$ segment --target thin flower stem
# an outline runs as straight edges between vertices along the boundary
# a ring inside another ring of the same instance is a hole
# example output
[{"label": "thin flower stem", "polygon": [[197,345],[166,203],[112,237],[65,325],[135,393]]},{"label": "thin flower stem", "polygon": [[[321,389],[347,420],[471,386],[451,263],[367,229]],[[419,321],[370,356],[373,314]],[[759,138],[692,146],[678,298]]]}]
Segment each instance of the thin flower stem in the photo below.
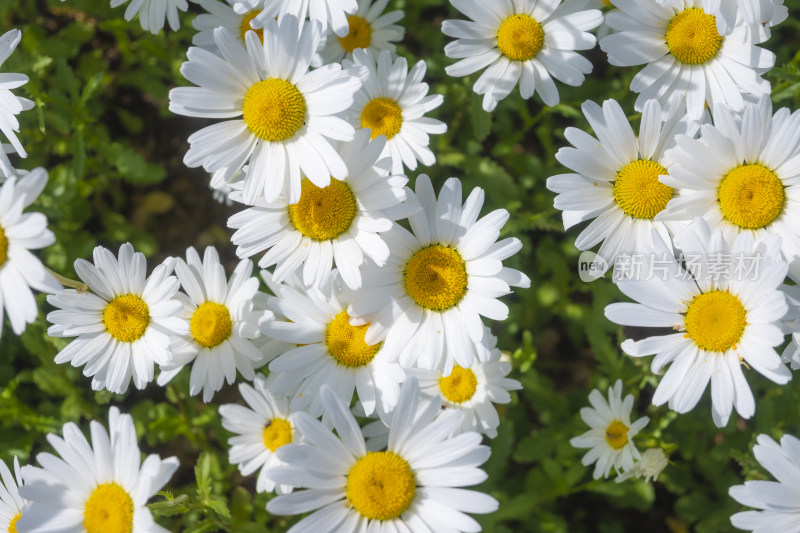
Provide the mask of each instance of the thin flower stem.
[{"label": "thin flower stem", "polygon": [[72,280],[61,275],[46,267],[45,267],[47,271],[51,273],[61,284],[67,287],[74,288],[79,293],[84,293],[88,292],[89,288],[88,284]]}]

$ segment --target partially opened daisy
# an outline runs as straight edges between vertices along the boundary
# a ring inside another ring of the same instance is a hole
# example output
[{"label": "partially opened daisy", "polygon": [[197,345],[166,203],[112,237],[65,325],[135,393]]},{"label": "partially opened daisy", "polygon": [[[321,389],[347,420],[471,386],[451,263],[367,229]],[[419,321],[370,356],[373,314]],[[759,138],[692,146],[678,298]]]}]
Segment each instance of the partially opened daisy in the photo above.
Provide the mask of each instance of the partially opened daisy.
[{"label": "partially opened daisy", "polygon": [[273,395],[268,388],[264,376],[259,374],[255,378],[252,386],[245,383],[239,383],[239,390],[248,407],[236,404],[224,404],[219,407],[223,427],[236,435],[228,439],[230,463],[238,465],[242,475],[248,476],[259,470],[256,485],[257,492],[274,491],[282,495],[291,492],[292,486],[276,484],[266,476],[268,469],[286,464],[278,459],[275,452],[284,445],[301,442],[301,435],[295,426],[293,413],[286,397]]},{"label": "partially opened daisy", "polygon": [[263,41],[263,29],[256,29],[252,27],[251,22],[263,9],[263,0],[258,0],[252,8],[245,8],[239,0],[198,0],[198,4],[207,12],[198,15],[192,20],[192,25],[198,32],[192,37],[192,44],[205,48],[214,53],[220,55],[214,39],[214,29],[218,27],[224,27],[244,45],[247,31],[254,31]]},{"label": "partially opened daisy", "polygon": [[[338,152],[348,169],[347,175],[339,179],[331,177],[328,186],[320,187],[306,177],[301,183],[301,195],[297,203],[289,204],[284,196],[270,202],[260,198],[256,199],[255,206],[234,215],[228,220],[228,226],[237,230],[231,239],[240,257],[248,257],[266,250],[258,265],[264,268],[276,265],[273,275],[276,282],[281,282],[302,266],[303,280],[307,285],[326,285],[334,263],[347,286],[355,289],[361,285],[361,267],[365,256],[382,266],[389,256],[389,249],[380,234],[391,229],[395,221],[420,210],[415,197],[406,186],[408,179],[405,175],[389,175],[390,160],[382,155],[386,139],[380,138],[370,141],[369,132],[361,131],[352,142],[340,145]],[[233,192],[231,199],[244,201],[242,192]]]},{"label": "partially opened daisy", "polygon": [[568,2],[562,4],[562,0],[451,0],[451,4],[472,20],[445,20],[442,25],[443,34],[458,39],[445,47],[445,55],[461,60],[445,69],[448,75],[459,77],[469,75],[486,68],[474,84],[473,90],[483,97],[483,109],[493,111],[498,101],[507,97],[518,83],[521,96],[528,100],[536,91],[546,105],[553,106],[559,102],[559,95],[553,78],[571,86],[580,86],[592,68],[591,62],[574,51],[592,49],[596,43],[596,37],[588,32],[601,24],[604,15],[597,9],[572,11]]},{"label": "partially opened daisy", "polygon": [[22,212],[37,199],[48,181],[48,173],[42,168],[38,168],[31,172],[9,177],[0,187],[0,335],[2,334],[3,316],[7,314],[12,331],[17,335],[22,334],[28,324],[36,320],[38,313],[38,307],[31,289],[51,293],[59,291],[62,287],[37,258],[29,251],[47,247],[55,242],[55,235],[47,228],[47,219],[43,214],[35,212]]},{"label": "partially opened daisy", "polygon": [[746,480],[743,485],[732,486],[729,490],[730,496],[740,504],[757,509],[737,513],[731,516],[731,523],[738,529],[760,533],[777,532],[794,532],[800,530],[800,440],[791,435],[785,434],[780,441],[780,445],[768,435],[762,434],[757,436],[757,444],[752,448],[755,458],[777,481]]},{"label": "partially opened daisy", "polygon": [[185,293],[178,293],[177,297],[183,304],[181,317],[189,323],[189,332],[187,336],[173,338],[170,363],[161,365],[162,372],[158,380],[159,385],[165,385],[186,365],[191,363],[190,394],[195,395],[203,391],[203,402],[210,402],[214,394],[221,389],[225,381],[229,384],[235,383],[237,371],[247,380],[255,378],[255,368],[262,365],[263,356],[253,340],[260,336],[259,325],[265,314],[265,309],[254,308],[253,301],[259,287],[259,279],[252,276],[253,263],[248,260],[241,260],[228,280],[215,247],[206,247],[202,261],[196,250],[190,246],[186,253],[186,261],[178,257],[175,272]]},{"label": "partially opened daisy", "polygon": [[490,448],[481,445],[481,435],[471,432],[450,436],[460,423],[460,414],[455,412],[441,414],[430,410],[415,420],[419,393],[416,380],[411,379],[404,384],[399,403],[393,417],[386,451],[368,452],[361,430],[347,407],[326,387],[321,391],[337,436],[320,422],[305,413],[295,414],[296,424],[307,440],[307,444],[285,446],[278,451],[278,457],[290,466],[271,469],[267,475],[277,482],[293,484],[306,489],[272,499],[266,509],[273,514],[298,514],[316,511],[289,529],[289,533],[328,533],[350,531],[368,531],[376,533],[393,533],[399,531],[473,532],[481,530],[479,524],[465,513],[491,513],[497,509],[497,501],[488,495],[456,487],[475,485],[487,478],[480,466],[489,458]]},{"label": "partially opened daisy", "polygon": [[[684,413],[693,409],[710,383],[713,421],[719,427],[725,426],[734,407],[742,418],[750,418],[755,413],[755,402],[742,368],[756,371],[777,384],[786,384],[791,378],[791,373],[774,349],[785,340],[779,322],[789,309],[781,287],[788,269],[786,262],[776,260],[779,238],[755,241],[751,233],[742,233],[727,242],[720,230],[711,232],[701,218],[691,225],[679,228],[675,240],[685,262],[686,270],[674,258],[670,249],[662,244],[649,263],[658,261],[659,275],[623,278],[617,283],[621,291],[638,303],[613,303],[606,308],[605,315],[613,322],[627,326],[671,328],[674,332],[651,336],[638,341],[627,339],[621,347],[629,356],[638,357],[656,354],[650,367],[655,374],[660,374],[666,366],[671,365],[657,387],[652,401],[654,405],[668,404],[675,412]],[[642,271],[651,271],[646,263]]]},{"label": "partially opened daisy", "polygon": [[[188,4],[187,0],[131,0],[127,7],[124,16],[125,20],[129,21],[138,15],[140,24],[143,30],[156,34],[164,27],[165,21],[169,23],[170,28],[174,31],[178,30],[180,26],[179,12],[188,10]],[[121,5],[126,4],[129,0],[111,0],[111,7],[117,7]]]},{"label": "partially opened daisy", "polygon": [[[11,73],[2,73],[0,77],[0,121],[0,130],[6,138],[15,152],[22,157],[28,157],[16,135],[20,128],[16,115],[25,110],[31,109],[34,104],[31,100],[22,97],[14,96],[11,90],[27,83],[28,78],[25,74]],[[0,36],[0,67],[9,58],[21,40],[21,30],[13,29]],[[2,140],[0,140],[0,178],[14,174],[14,169],[9,160],[3,147]]]},{"label": "partially opened daisy", "polygon": [[[276,19],[281,22],[288,17],[293,17],[300,21],[301,27],[307,18],[318,25],[323,34],[328,29],[338,36],[345,37],[349,32],[348,15],[356,13],[358,6],[357,0],[300,0],[278,1],[266,0],[264,9],[253,21],[253,26],[258,28],[264,27],[272,20]],[[247,0],[252,4],[254,0]]]},{"label": "partially opened daisy", "polygon": [[191,47],[187,54],[189,60],[182,65],[181,72],[190,81],[200,87],[179,87],[170,91],[170,110],[181,115],[227,120],[203,128],[189,137],[190,147],[183,161],[190,167],[202,166],[209,172],[221,171],[225,180],[231,178],[249,161],[249,169],[244,182],[244,200],[251,204],[259,194],[273,202],[281,193],[293,204],[299,200],[301,192],[301,173],[319,187],[329,186],[331,177],[342,180],[347,174],[347,167],[331,145],[331,140],[352,140],[355,129],[342,116],[353,103],[353,95],[361,85],[360,77],[333,63],[308,72],[308,67],[320,40],[320,28],[316,23],[306,24],[301,30],[297,19],[287,15],[280,24],[270,18],[265,25],[263,44],[255,32],[247,32],[244,46],[224,26],[214,30],[214,42],[223,55],[219,57],[201,48]]},{"label": "partially opened daisy", "polygon": [[14,469],[13,475],[4,462],[0,460],[0,530],[12,533],[17,533],[17,524],[22,515],[22,510],[27,503],[19,494],[19,488],[22,484],[22,477],[18,459],[15,456],[13,465]]},{"label": "partially opened daisy", "polygon": [[402,40],[406,29],[395,23],[402,19],[404,15],[402,9],[384,13],[390,0],[358,0],[358,8],[355,13],[347,16],[348,26],[348,31],[346,35],[340,36],[334,33],[329,33],[323,49],[320,53],[323,63],[339,62],[344,58],[352,59],[352,53],[358,49],[369,49],[376,57],[383,49],[395,54],[396,47],[395,42]]},{"label": "partially opened daisy", "polygon": [[84,533],[168,533],[166,529],[156,524],[146,504],[170,479],[180,464],[174,456],[163,460],[156,454],[148,455],[142,462],[133,420],[130,415],[120,413],[116,406],[109,409],[109,431],[100,422],[93,420],[90,425],[91,445],[74,422],[63,425],[63,436],[48,434],[47,439],[60,457],[47,452],[36,455],[40,467],[28,466],[23,468],[24,485],[20,487],[20,493],[29,503],[17,525],[18,531],[54,531]]},{"label": "partially opened daisy", "polygon": [[508,217],[507,210],[498,209],[478,219],[484,196],[483,189],[475,188],[462,206],[461,180],[452,177],[446,181],[437,200],[430,179],[423,173],[416,180],[416,194],[424,209],[408,218],[413,233],[397,225],[383,235],[392,253],[383,268],[368,264],[363,267],[363,285],[349,300],[348,312],[354,325],[370,323],[365,339],[369,345],[382,340],[386,349],[399,354],[399,363],[405,367],[415,366],[440,371],[447,377],[455,364],[468,369],[476,360],[487,361],[491,353],[483,342],[484,330],[480,315],[495,320],[507,319],[508,307],[497,299],[511,292],[510,286],[528,287],[531,280],[524,274],[501,263],[521,249],[521,242],[514,237],[495,242]]},{"label": "partially opened daisy", "polygon": [[426,70],[426,62],[420,59],[409,71],[406,59],[401,57],[393,58],[391,52],[383,51],[376,57],[370,50],[358,50],[353,53],[353,61],[344,61],[346,67],[361,67],[363,86],[356,94],[350,113],[351,121],[356,128],[369,129],[373,139],[382,135],[387,139],[382,155],[391,157],[393,174],[404,173],[404,167],[410,170],[416,169],[418,161],[425,165],[433,165],[435,157],[429,147],[429,134],[442,134],[448,128],[443,122],[423,115],[443,104],[443,95],[428,95],[428,84],[423,82]]},{"label": "partially opened daisy", "polygon": [[83,374],[92,378],[92,389],[97,390],[107,389],[116,393],[125,393],[132,379],[136,388],[143,389],[154,377],[154,364],[167,365],[171,362],[170,342],[172,336],[189,334],[189,325],[180,316],[183,304],[174,298],[179,288],[179,281],[172,274],[175,259],[170,258],[155,268],[150,276],[146,277],[146,259],[142,253],[134,251],[132,244],[126,243],[120,247],[118,258],[101,245],[94,248],[94,264],[82,259],[76,260],[74,266],[77,275],[88,287],[88,291],[79,292],[74,289],[64,289],[48,297],[48,303],[59,309],[47,314],[47,320],[52,323],[48,330],[49,335],[55,337],[78,337],[56,355],[55,363],[70,363],[75,367],[85,366]]},{"label": "partially opened daisy", "polygon": [[622,398],[622,380],[617,380],[613,387],[608,388],[608,402],[597,389],[593,389],[588,398],[592,406],[581,408],[580,414],[583,421],[590,426],[590,430],[579,436],[571,439],[570,444],[575,448],[591,448],[582,458],[582,463],[586,466],[594,464],[593,479],[608,478],[613,467],[618,474],[634,468],[634,461],[640,459],[641,455],[634,442],[634,437],[647,425],[649,418],[644,416],[631,423],[631,418],[634,402],[633,395],[629,394]]},{"label": "partially opened daisy", "polygon": [[639,94],[636,103],[636,110],[642,110],[646,100],[658,99],[666,110],[668,103],[686,99],[687,112],[692,119],[700,119],[707,104],[712,108],[716,104],[724,103],[738,111],[742,109],[745,95],[759,96],[770,93],[770,83],[762,78],[762,74],[774,66],[775,56],[772,52],[755,46],[761,42],[740,20],[729,34],[720,36],[715,15],[705,12],[701,0],[671,0],[662,6],[653,1],[639,2],[612,0],[619,11],[609,13],[606,20],[609,26],[618,32],[601,39],[600,46],[608,55],[611,65],[622,66],[646,65],[633,79],[630,89]]},{"label": "partially opened daisy", "polygon": [[556,155],[558,161],[575,172],[549,177],[546,186],[557,194],[553,205],[562,211],[565,230],[586,220],[593,220],[580,234],[575,243],[578,249],[587,250],[602,242],[598,253],[608,266],[614,265],[620,253],[638,252],[653,246],[652,236],[655,229],[665,242],[671,242],[665,222],[654,220],[676,194],[674,190],[659,181],[659,176],[668,174],[664,151],[674,144],[675,135],[695,131],[689,122],[683,119],[683,109],[675,105],[664,121],[659,101],[651,100],[644,105],[637,138],[623,110],[615,100],[606,100],[602,107],[591,101],[584,102],[582,109],[597,138],[575,128],[567,128],[564,135],[575,147],[561,148]]}]

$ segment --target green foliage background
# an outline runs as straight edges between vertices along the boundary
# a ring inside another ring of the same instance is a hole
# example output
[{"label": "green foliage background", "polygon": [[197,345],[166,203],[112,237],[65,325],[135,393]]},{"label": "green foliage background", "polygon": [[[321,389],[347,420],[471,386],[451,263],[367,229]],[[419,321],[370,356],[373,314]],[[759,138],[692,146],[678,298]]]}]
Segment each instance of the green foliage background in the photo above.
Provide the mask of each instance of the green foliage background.
[{"label": "green foliage background", "polygon": [[[618,344],[628,336],[644,336],[644,331],[624,332],[602,316],[606,304],[625,299],[608,279],[586,284],[577,279],[575,239],[579,229],[565,233],[545,178],[564,171],[554,159],[566,126],[588,127],[579,109],[585,99],[615,98],[636,118],[628,86],[637,69],[611,68],[599,48],[586,53],[596,69],[581,88],[559,86],[562,103],[552,109],[514,93],[490,115],[482,111],[480,98],[470,90],[475,78],[447,78],[441,21],[462,16],[444,0],[394,0],[389,7],[405,9],[406,38],[398,51],[412,62],[425,58],[432,92],[444,94],[446,103],[432,114],[450,124],[447,134],[432,138],[438,164],[425,170],[439,185],[449,176],[461,177],[466,191],[477,185],[487,190],[486,209],[507,208],[512,216],[503,234],[521,238],[525,248],[509,262],[532,277],[533,286],[505,299],[512,311],[506,323],[491,324],[501,347],[513,355],[515,377],[525,386],[501,412],[503,420],[488,464],[489,480],[480,487],[500,500],[500,511],[479,519],[487,532],[618,532],[631,531],[712,533],[733,530],[728,518],[739,506],[727,496],[728,488],[746,478],[766,478],[750,454],[756,434],[800,434],[800,383],[778,387],[751,371],[746,375],[757,396],[757,415],[747,422],[734,416],[725,429],[713,427],[708,393],[693,412],[680,416],[649,404],[658,379],[649,372],[649,360],[635,360],[622,354]],[[50,172],[50,182],[34,208],[46,214],[58,242],[40,254],[46,265],[65,276],[74,276],[73,260],[90,257],[96,243],[115,249],[127,240],[149,257],[150,268],[169,255],[182,255],[186,247],[216,245],[230,268],[236,262],[225,221],[236,209],[213,201],[203,169],[187,169],[182,163],[188,135],[206,124],[201,120],[175,116],[167,111],[169,88],[187,84],[178,72],[192,37],[191,21],[199,7],[182,16],[182,30],[153,36],[121,18],[124,8],[110,9],[107,0],[7,0],[0,4],[0,33],[16,27],[23,31],[22,43],[1,71],[26,73],[31,81],[15,93],[35,100],[36,108],[21,115],[21,139],[30,155],[17,166],[28,169],[44,165]],[[110,402],[133,414],[144,452],[178,456],[182,466],[152,510],[170,531],[282,532],[295,520],[270,515],[263,509],[269,495],[254,495],[254,478],[243,478],[227,459],[227,433],[220,424],[216,405],[239,400],[235,387],[226,387],[210,406],[188,396],[187,371],[163,390],[156,385],[120,396],[94,391],[80,370],[52,362],[66,341],[46,336],[48,306],[40,294],[40,318],[17,338],[6,324],[0,343],[0,459],[33,462],[35,454],[49,449],[44,436],[72,420],[88,430],[88,419],[106,420]],[[636,411],[652,419],[637,443],[667,449],[671,463],[657,483],[594,481],[568,440],[586,429],[577,414],[592,387],[604,390],[619,377],[638,399]],[[791,15],[764,45],[778,54],[777,67],[769,73],[775,104],[796,108],[800,102],[799,0],[787,0]]]}]

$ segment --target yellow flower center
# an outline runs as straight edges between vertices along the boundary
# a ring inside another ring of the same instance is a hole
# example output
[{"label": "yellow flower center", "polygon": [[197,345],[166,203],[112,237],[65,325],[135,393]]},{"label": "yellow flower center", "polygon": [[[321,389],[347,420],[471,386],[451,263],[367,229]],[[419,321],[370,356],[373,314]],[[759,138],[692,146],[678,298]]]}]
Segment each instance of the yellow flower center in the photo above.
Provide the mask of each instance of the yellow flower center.
[{"label": "yellow flower center", "polygon": [[107,305],[103,312],[103,322],[109,334],[120,342],[134,342],[143,336],[150,322],[149,308],[141,297],[131,294],[126,294],[115,298]]},{"label": "yellow flower center", "polygon": [[294,227],[304,235],[314,240],[321,241],[334,239],[349,229],[357,211],[356,199],[348,185],[342,181],[332,178],[328,187],[320,188],[307,179],[303,180],[301,186],[301,196],[299,202],[288,206],[290,221]]},{"label": "yellow flower center", "polygon": [[257,137],[270,142],[279,142],[290,138],[303,126],[306,113],[306,103],[302,94],[293,84],[281,79],[272,78],[258,82],[252,86],[245,95],[243,107],[243,118],[249,128]]},{"label": "yellow flower center", "polygon": [[193,312],[190,322],[190,332],[195,341],[199,343],[202,347],[211,348],[216,347],[231,336],[233,324],[228,308],[224,305],[213,302],[204,302]]},{"label": "yellow flower center", "polygon": [[342,311],[327,325],[325,340],[329,352],[339,365],[352,368],[365,366],[370,363],[381,348],[383,343],[372,345],[366,344],[364,339],[369,324],[353,326],[348,322],[350,318],[346,311]]},{"label": "yellow flower center", "polygon": [[744,229],[758,229],[766,226],[779,216],[785,204],[785,194],[782,182],[774,173],[762,165],[758,164],[746,164],[738,167],[727,174],[722,180],[718,190],[718,197],[724,218],[730,222]]},{"label": "yellow flower center", "polygon": [[263,434],[263,441],[266,448],[273,452],[283,446],[292,442],[292,428],[290,423],[284,419],[276,418],[267,422]]},{"label": "yellow flower center", "polygon": [[255,31],[259,38],[263,44],[263,28],[259,29],[255,29],[251,27],[251,21],[259,14],[259,10],[254,10],[247,13],[243,16],[242,21],[240,25],[240,33],[242,41],[244,41],[247,31]]},{"label": "yellow flower center", "polygon": [[740,300],[735,296],[726,291],[717,290],[695,296],[689,304],[685,317],[686,334],[700,348],[707,351],[724,352],[731,348],[735,348],[743,333],[746,326],[746,311]]},{"label": "yellow flower center", "polygon": [[474,372],[470,369],[467,369],[455,364],[450,375],[446,377],[440,377],[439,382],[439,386],[441,393],[448,401],[458,404],[468,401],[474,396],[477,388],[478,381]]},{"label": "yellow flower center", "polygon": [[418,251],[411,258],[404,269],[404,279],[406,291],[418,305],[436,311],[443,311],[456,305],[466,293],[468,280],[465,263],[458,251],[453,248],[443,245],[432,245]]},{"label": "yellow flower center", "polygon": [[356,49],[369,47],[371,43],[372,29],[368,21],[361,17],[354,15],[350,15],[347,17],[349,25],[349,33],[344,37],[338,37],[339,43],[347,52],[351,52]]},{"label": "yellow flower center", "polygon": [[0,227],[0,267],[2,267],[8,258],[8,240],[1,225]]},{"label": "yellow flower center", "polygon": [[506,18],[501,24],[497,33],[497,41],[499,50],[509,59],[517,61],[527,61],[536,56],[543,46],[545,35],[541,24],[528,15],[517,14]]},{"label": "yellow flower center", "polygon": [[717,31],[715,16],[706,14],[701,8],[689,8],[679,13],[671,19],[667,27],[665,39],[669,51],[679,62],[694,65],[703,64],[715,57],[724,41]]},{"label": "yellow flower center", "polygon": [[372,140],[381,135],[385,135],[387,140],[391,139],[400,132],[403,122],[402,109],[393,99],[385,97],[380,97],[373,99],[365,105],[361,113],[361,128],[370,128]]},{"label": "yellow flower center", "polygon": [[16,524],[19,520],[21,517],[21,512],[16,514],[16,516],[12,518],[11,522],[9,524],[8,533],[18,533],[17,531]]},{"label": "yellow flower center", "polygon": [[107,483],[96,486],[85,505],[83,525],[87,533],[131,533],[133,529],[134,507],[132,499],[126,491],[116,483]]},{"label": "yellow flower center", "polygon": [[351,506],[363,516],[371,520],[391,520],[397,518],[410,507],[416,493],[416,483],[414,474],[407,462],[399,456],[389,451],[382,452],[369,452],[357,461],[347,475],[346,497]]},{"label": "yellow flower center", "polygon": [[614,420],[607,428],[605,432],[605,438],[607,442],[613,449],[618,450],[625,446],[628,442],[628,427],[618,420]]},{"label": "yellow flower center", "polygon": [[646,219],[653,219],[658,213],[664,209],[673,195],[673,189],[658,180],[659,175],[667,175],[667,170],[657,163],[649,160],[635,160],[624,167],[619,171],[613,186],[613,193],[615,201],[625,214],[635,218]]}]

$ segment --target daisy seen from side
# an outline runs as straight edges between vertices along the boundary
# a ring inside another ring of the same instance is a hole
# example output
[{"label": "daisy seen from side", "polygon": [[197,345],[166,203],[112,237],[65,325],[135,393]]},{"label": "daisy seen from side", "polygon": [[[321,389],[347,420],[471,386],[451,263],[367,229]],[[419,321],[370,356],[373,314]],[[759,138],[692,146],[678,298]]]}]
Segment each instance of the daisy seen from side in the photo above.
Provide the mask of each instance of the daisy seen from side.
[{"label": "daisy seen from side", "polygon": [[159,33],[164,26],[166,21],[174,32],[180,28],[180,12],[186,12],[189,6],[187,0],[129,0],[111,0],[111,7],[118,7],[128,2],[124,16],[125,20],[130,21],[138,15],[139,21],[142,29],[153,34]]}]

